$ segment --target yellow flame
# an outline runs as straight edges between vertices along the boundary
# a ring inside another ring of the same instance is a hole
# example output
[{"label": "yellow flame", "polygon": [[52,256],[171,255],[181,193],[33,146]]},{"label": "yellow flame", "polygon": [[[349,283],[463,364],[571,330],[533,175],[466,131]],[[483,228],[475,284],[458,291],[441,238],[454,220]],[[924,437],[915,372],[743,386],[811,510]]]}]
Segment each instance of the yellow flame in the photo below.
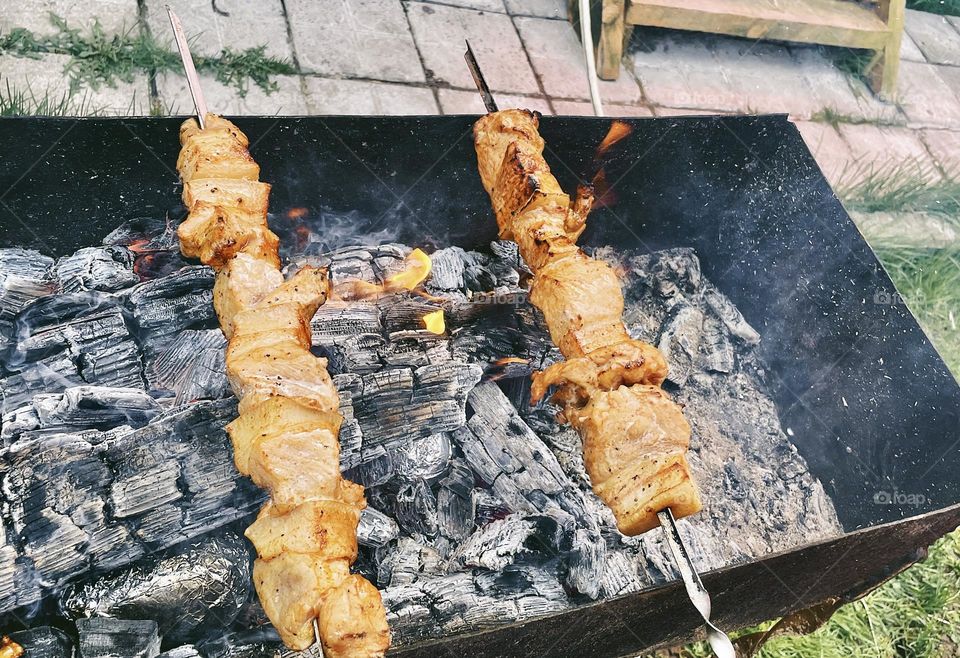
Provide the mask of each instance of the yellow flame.
[{"label": "yellow flame", "polygon": [[403,270],[386,279],[385,286],[388,290],[395,290],[399,289],[412,290],[425,280],[430,273],[432,264],[428,255],[418,248],[412,251],[406,258],[406,264]]},{"label": "yellow flame", "polygon": [[422,319],[427,330],[432,333],[439,335],[445,333],[445,324],[444,311],[440,308],[439,310],[425,314]]}]

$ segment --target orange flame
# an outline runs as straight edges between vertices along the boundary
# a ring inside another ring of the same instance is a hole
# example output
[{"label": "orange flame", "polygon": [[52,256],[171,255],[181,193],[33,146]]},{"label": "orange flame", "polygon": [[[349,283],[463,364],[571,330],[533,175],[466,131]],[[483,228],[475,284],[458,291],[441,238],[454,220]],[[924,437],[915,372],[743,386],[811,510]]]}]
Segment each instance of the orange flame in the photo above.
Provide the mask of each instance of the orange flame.
[{"label": "orange flame", "polygon": [[387,278],[382,286],[360,280],[345,281],[338,284],[331,294],[331,299],[354,300],[375,298],[385,294],[404,290],[416,292],[430,299],[428,294],[415,291],[415,288],[425,280],[431,271],[432,263],[428,255],[418,248],[412,251],[407,257],[403,269]]},{"label": "orange flame", "polygon": [[445,332],[445,321],[443,308],[439,310],[425,314],[422,319],[424,323],[426,330],[434,334],[441,335]]},{"label": "orange flame", "polygon": [[528,359],[517,357],[505,357],[496,360],[491,363],[491,365],[496,366],[504,366],[511,363],[526,364],[530,363],[530,360]]},{"label": "orange flame", "polygon": [[428,255],[418,248],[412,251],[406,258],[406,266],[399,272],[386,279],[384,287],[388,290],[414,290],[419,284],[425,280],[431,271],[432,263]]},{"label": "orange flame", "polygon": [[289,209],[286,213],[286,217],[290,219],[300,219],[308,214],[308,209],[305,207],[294,207]]},{"label": "orange flame", "polygon": [[614,120],[611,124],[607,134],[598,146],[595,155],[596,160],[601,160],[611,148],[631,134],[633,130],[630,125],[622,121]]}]

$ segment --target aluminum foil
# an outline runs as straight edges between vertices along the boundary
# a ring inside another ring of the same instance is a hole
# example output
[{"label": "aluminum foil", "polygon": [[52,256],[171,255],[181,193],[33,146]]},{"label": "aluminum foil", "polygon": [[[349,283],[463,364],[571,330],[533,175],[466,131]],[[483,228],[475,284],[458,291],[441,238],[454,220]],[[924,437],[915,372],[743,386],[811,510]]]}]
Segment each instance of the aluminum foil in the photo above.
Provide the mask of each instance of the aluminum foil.
[{"label": "aluminum foil", "polygon": [[97,617],[156,620],[165,646],[175,646],[220,633],[235,620],[250,593],[250,558],[244,540],[235,533],[227,532],[204,538],[158,558],[150,558],[125,569],[112,572],[106,576],[68,587],[61,596],[59,602],[61,611],[70,618]]}]

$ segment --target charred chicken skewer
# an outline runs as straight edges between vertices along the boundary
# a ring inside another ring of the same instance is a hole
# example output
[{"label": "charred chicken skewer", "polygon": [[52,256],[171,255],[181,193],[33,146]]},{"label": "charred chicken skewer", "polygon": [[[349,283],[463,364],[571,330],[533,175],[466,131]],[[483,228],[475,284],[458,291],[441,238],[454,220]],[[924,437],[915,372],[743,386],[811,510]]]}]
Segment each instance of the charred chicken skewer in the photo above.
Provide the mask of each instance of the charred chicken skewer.
[{"label": "charred chicken skewer", "polygon": [[[259,181],[259,167],[249,155],[247,137],[230,121],[201,111],[202,99],[195,74],[190,81],[200,116],[185,121],[180,130],[181,153],[176,165],[184,185],[183,200],[190,213],[177,230],[183,254],[200,260],[215,269],[214,306],[228,343],[226,361],[228,380],[239,401],[239,417],[228,425],[237,469],[270,492],[270,499],[245,534],[258,551],[252,575],[263,608],[288,648],[302,651],[319,639],[326,658],[372,658],[384,655],[391,640],[379,591],[363,577],[349,572],[357,553],[356,529],[365,504],[363,487],[342,478],[339,467],[339,397],[326,368],[326,360],[311,354],[310,319],[329,294],[326,270],[304,267],[286,281],[280,270],[277,236],[266,227],[270,185]],[[193,70],[190,54],[181,49],[187,71]],[[183,32],[175,16],[170,12],[175,32]]]},{"label": "charred chicken skewer", "polygon": [[543,312],[550,334],[566,359],[533,376],[532,398],[536,402],[555,386],[554,401],[560,404],[564,418],[580,432],[584,442],[584,460],[595,492],[614,512],[620,531],[633,536],[659,526],[658,512],[669,507],[677,518],[695,514],[702,506],[685,457],[691,430],[680,409],[660,387],[667,374],[666,361],[656,348],[630,337],[622,320],[624,304],[619,280],[610,265],[587,256],[576,244],[593,201],[591,188],[582,185],[573,199],[564,193],[543,157],[544,143],[538,132],[539,114],[523,110],[506,110],[486,114],[473,127],[480,176],[492,202],[501,238],[513,240],[534,273],[530,301]]}]

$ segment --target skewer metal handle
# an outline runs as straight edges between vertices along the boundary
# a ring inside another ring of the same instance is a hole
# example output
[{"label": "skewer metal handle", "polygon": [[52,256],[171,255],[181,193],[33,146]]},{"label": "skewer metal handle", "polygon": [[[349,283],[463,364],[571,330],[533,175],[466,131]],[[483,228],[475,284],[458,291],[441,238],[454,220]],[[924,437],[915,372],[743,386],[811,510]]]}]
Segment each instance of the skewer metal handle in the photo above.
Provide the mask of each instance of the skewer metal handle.
[{"label": "skewer metal handle", "polygon": [[665,539],[679,571],[689,598],[701,615],[706,625],[708,642],[717,658],[736,658],[736,652],[730,638],[710,621],[711,611],[711,600],[690,557],[681,537],[671,510],[668,508],[657,513]]}]

